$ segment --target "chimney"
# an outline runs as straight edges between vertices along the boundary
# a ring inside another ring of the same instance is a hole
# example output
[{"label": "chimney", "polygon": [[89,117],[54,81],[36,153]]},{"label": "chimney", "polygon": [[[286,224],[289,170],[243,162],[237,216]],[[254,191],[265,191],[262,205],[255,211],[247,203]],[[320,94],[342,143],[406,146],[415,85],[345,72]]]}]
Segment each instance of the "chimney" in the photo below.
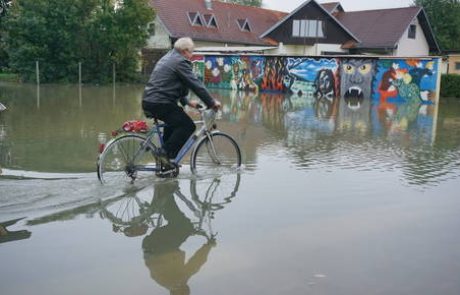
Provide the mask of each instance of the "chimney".
[{"label": "chimney", "polygon": [[211,10],[212,10],[212,4],[211,0],[204,0],[206,9]]}]

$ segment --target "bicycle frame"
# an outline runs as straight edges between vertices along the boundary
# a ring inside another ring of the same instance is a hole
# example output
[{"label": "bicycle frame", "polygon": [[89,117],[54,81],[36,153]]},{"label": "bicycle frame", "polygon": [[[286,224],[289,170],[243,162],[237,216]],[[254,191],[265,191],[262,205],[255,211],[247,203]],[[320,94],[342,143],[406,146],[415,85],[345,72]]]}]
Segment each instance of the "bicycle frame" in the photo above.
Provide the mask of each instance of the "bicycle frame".
[{"label": "bicycle frame", "polygon": [[[204,120],[194,121],[195,124],[202,124],[202,127],[191,135],[183,146],[178,153],[176,157],[173,161],[174,164],[179,165],[181,161],[192,148],[196,148],[195,144],[198,140],[206,135],[211,143],[214,161],[218,162],[214,145],[212,144],[211,133],[203,117]],[[157,135],[160,143],[161,148],[164,144],[162,127],[163,129],[167,124],[155,122],[154,127],[148,132],[145,141],[139,149],[134,157],[135,159],[140,155],[145,152],[148,144],[151,143],[154,136]],[[134,170],[145,171],[154,171],[156,172],[160,169],[151,167],[143,166],[136,166]],[[203,115],[203,111],[199,111]]]}]

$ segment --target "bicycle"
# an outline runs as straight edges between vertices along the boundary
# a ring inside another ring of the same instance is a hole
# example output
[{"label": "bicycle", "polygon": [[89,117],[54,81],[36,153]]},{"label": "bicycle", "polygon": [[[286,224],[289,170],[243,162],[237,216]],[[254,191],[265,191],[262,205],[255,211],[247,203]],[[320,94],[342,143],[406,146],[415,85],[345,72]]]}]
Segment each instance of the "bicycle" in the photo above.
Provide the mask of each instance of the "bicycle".
[{"label": "bicycle", "polygon": [[206,174],[227,173],[231,171],[237,171],[241,165],[241,151],[239,145],[230,135],[218,130],[215,122],[216,116],[216,111],[209,109],[198,108],[201,119],[194,123],[203,125],[187,141],[176,156],[171,162],[172,169],[165,169],[156,155],[155,151],[163,145],[163,130],[166,124],[158,122],[158,120],[147,114],[147,118],[153,119],[154,123],[151,129],[147,130],[145,134],[132,132],[124,133],[110,140],[104,147],[98,158],[97,165],[97,175],[102,184],[117,183],[128,180],[132,183],[136,180],[151,177],[153,172],[160,177],[177,177],[182,160],[191,149],[190,167],[193,174]]}]

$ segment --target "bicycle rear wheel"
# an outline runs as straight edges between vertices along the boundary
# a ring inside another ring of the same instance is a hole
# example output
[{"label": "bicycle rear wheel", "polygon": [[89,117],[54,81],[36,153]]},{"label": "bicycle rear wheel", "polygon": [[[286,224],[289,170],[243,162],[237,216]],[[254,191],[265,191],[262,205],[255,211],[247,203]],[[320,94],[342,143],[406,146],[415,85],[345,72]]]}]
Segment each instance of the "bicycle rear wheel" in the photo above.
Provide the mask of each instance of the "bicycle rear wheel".
[{"label": "bicycle rear wheel", "polygon": [[203,174],[210,175],[222,175],[223,173],[236,172],[241,165],[241,152],[239,147],[235,140],[230,135],[217,131],[210,134],[210,137],[203,137],[198,143],[192,154],[191,161],[191,169],[193,173],[203,175]]},{"label": "bicycle rear wheel", "polygon": [[131,184],[136,180],[140,180],[152,177],[155,175],[154,170],[157,166],[157,162],[152,152],[155,148],[152,143],[148,143],[144,146],[146,138],[136,134],[128,134],[116,139],[108,145],[99,157],[97,168],[99,180],[104,184],[117,184],[130,182]]}]

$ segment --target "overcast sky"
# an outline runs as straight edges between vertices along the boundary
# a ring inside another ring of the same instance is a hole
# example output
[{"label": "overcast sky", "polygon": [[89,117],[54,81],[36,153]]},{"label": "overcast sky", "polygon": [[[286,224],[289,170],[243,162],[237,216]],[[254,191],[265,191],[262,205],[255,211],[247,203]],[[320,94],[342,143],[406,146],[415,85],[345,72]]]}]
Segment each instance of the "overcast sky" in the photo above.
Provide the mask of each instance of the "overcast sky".
[{"label": "overcast sky", "polygon": [[[365,10],[386,8],[405,7],[410,6],[413,2],[413,0],[340,0],[317,0],[318,3],[335,2],[340,2],[345,11]],[[263,4],[264,8],[272,9],[277,10],[288,12],[292,11],[307,0],[263,0]]]}]

